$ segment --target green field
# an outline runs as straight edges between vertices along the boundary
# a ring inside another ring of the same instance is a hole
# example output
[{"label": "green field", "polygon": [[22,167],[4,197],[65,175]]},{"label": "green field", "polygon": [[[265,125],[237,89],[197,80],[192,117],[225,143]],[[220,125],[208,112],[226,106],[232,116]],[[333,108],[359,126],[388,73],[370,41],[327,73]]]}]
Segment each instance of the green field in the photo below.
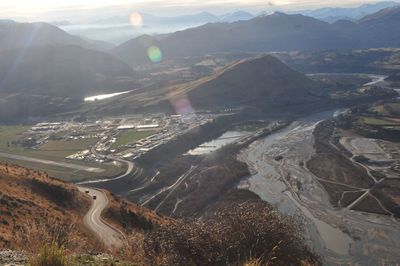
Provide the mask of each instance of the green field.
[{"label": "green field", "polygon": [[118,136],[117,141],[113,144],[111,148],[115,149],[116,148],[129,144],[129,143],[133,143],[145,138],[146,138],[154,134],[156,132],[152,131],[128,131],[122,133]]},{"label": "green field", "polygon": [[79,171],[63,167],[62,167],[40,163],[11,159],[6,156],[0,156],[0,161],[12,163],[25,167],[41,171],[46,172],[51,176],[56,177],[71,182],[115,176],[124,172],[125,171],[124,167],[116,166],[111,163],[105,164],[67,160],[65,157],[80,151],[87,149],[92,145],[96,143],[98,139],[85,139],[71,140],[51,141],[45,144],[39,149],[24,149],[23,147],[16,145],[12,145],[13,141],[21,140],[22,136],[22,133],[30,129],[30,126],[0,126],[0,152],[7,154],[14,154],[34,158],[60,162],[67,162],[69,163],[103,169],[104,171],[100,173],[91,173],[84,171]]},{"label": "green field", "polygon": [[362,121],[363,123],[368,125],[375,126],[398,126],[400,123],[398,122],[393,121],[388,119],[382,118],[364,117],[363,116]]},{"label": "green field", "polygon": [[[126,171],[125,167],[120,167],[116,166],[111,163],[106,164],[90,163],[88,162],[70,161],[53,158],[53,161],[58,161],[56,162],[64,161],[78,165],[80,165],[103,169],[104,171],[100,173],[92,173],[84,171],[67,168],[39,163],[12,159],[5,157],[0,156],[0,162],[6,162],[14,164],[39,171],[45,172],[52,176],[68,182],[77,182],[96,179],[100,179],[119,175]],[[29,153],[21,153],[21,155],[29,157],[48,159],[51,160],[51,157],[33,155]]]},{"label": "green field", "polygon": [[88,149],[95,144],[98,140],[98,139],[93,138],[91,139],[86,139],[70,140],[50,141],[47,143],[41,146],[39,150],[36,152],[40,153],[44,152],[44,153],[53,155],[57,157],[66,157],[75,153]]},{"label": "green field", "polygon": [[17,141],[21,139],[21,134],[31,128],[28,126],[0,126],[0,150],[5,151],[22,150],[22,148],[15,145],[11,145],[12,141]]}]

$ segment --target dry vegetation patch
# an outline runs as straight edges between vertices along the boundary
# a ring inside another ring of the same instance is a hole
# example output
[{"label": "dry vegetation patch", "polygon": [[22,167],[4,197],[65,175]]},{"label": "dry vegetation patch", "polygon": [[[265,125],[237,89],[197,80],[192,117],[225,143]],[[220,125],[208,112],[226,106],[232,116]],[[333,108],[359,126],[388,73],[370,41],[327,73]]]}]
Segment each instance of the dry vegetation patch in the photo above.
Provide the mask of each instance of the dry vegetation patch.
[{"label": "dry vegetation patch", "polygon": [[152,265],[237,265],[244,264],[249,258],[259,258],[263,264],[272,260],[274,265],[300,265],[301,261],[307,261],[314,265],[319,264],[319,260],[304,244],[299,225],[292,218],[281,215],[266,203],[259,200],[251,200],[245,203],[228,205],[203,219],[190,222],[183,221],[171,226],[160,228],[148,234],[144,242],[144,249]]},{"label": "dry vegetation patch", "polygon": [[9,164],[0,164],[0,218],[0,248],[7,248],[11,247],[35,252],[45,243],[52,242],[55,238],[64,244],[68,243],[67,248],[80,251],[86,248],[94,248],[95,243],[83,224],[82,218],[88,209],[90,204],[90,199],[78,191],[76,187],[50,177],[46,174]]}]

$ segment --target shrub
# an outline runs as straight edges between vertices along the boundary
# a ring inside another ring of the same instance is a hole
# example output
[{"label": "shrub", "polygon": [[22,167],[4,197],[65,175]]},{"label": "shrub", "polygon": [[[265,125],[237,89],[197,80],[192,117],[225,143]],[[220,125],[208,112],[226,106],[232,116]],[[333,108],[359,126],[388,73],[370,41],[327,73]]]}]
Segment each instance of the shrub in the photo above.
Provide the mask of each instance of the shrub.
[{"label": "shrub", "polygon": [[262,261],[261,259],[252,259],[244,263],[244,266],[263,266]]},{"label": "shrub", "polygon": [[319,258],[304,244],[304,240],[301,235],[302,225],[294,218],[281,215],[266,203],[258,201],[251,201],[241,204],[231,204],[205,218],[192,222],[183,222],[166,227],[162,226],[147,234],[144,244],[144,249],[151,265],[245,265],[249,258],[259,258],[261,265],[300,265],[304,262],[314,265],[320,265]]},{"label": "shrub", "polygon": [[56,242],[57,241],[53,241],[50,245],[45,245],[36,256],[32,257],[30,264],[32,266],[63,266],[72,265],[71,262],[68,262],[68,259],[65,253],[65,250],[63,246],[59,246]]}]

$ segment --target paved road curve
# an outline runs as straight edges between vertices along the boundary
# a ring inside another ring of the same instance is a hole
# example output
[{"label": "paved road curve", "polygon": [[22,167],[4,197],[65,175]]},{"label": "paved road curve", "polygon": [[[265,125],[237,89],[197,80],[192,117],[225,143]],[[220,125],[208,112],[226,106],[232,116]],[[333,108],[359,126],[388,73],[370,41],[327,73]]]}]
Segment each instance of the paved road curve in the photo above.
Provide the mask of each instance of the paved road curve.
[{"label": "paved road curve", "polygon": [[109,201],[106,195],[103,191],[91,188],[79,187],[79,190],[85,194],[88,189],[90,196],[96,195],[96,199],[92,201],[92,205],[89,211],[84,218],[84,224],[99,237],[100,240],[109,248],[118,248],[122,246],[124,242],[124,235],[120,231],[105,223],[101,217],[102,212],[108,207]]},{"label": "paved road curve", "polygon": [[97,235],[102,242],[109,248],[118,248],[123,246],[125,237],[122,232],[115,228],[107,224],[102,220],[101,216],[102,212],[106,209],[109,204],[109,201],[106,194],[102,190],[93,188],[88,188],[84,185],[91,185],[118,180],[131,175],[134,170],[138,170],[133,162],[125,160],[109,155],[105,155],[99,154],[96,150],[96,144],[91,149],[92,154],[96,155],[98,157],[105,157],[111,160],[117,161],[123,163],[127,165],[127,169],[125,173],[117,177],[109,179],[104,179],[87,181],[83,182],[77,184],[80,190],[85,193],[89,190],[89,194],[93,197],[95,195],[96,197],[89,211],[84,218],[84,224]]},{"label": "paved road curve", "polygon": [[130,175],[135,169],[138,171],[140,169],[137,169],[132,161],[128,161],[120,158],[109,155],[108,156],[100,154],[96,151],[96,146],[93,146],[91,149],[92,154],[96,155],[98,157],[105,157],[109,159],[110,160],[116,161],[127,165],[127,169],[125,173],[117,177],[109,179],[100,179],[88,181],[77,183],[77,185],[81,185],[96,184],[108,182],[118,180],[126,177]]},{"label": "paved road curve", "polygon": [[136,168],[134,163],[130,161],[123,160],[116,158],[113,157],[112,160],[122,162],[120,163],[125,163],[128,167],[125,173],[119,176],[114,178],[104,179],[99,179],[81,182],[76,184],[79,185],[87,185],[91,184],[91,185],[108,182],[113,181],[115,181],[126,177],[132,174],[133,170],[139,171],[141,169]]},{"label": "paved road curve", "polygon": [[36,158],[35,158],[24,156],[14,154],[0,153],[0,157],[2,157],[16,160],[30,162],[42,164],[55,166],[72,169],[82,171],[99,173],[104,172],[104,170],[99,168],[88,167],[86,166],[70,163],[59,161],[54,161]]}]

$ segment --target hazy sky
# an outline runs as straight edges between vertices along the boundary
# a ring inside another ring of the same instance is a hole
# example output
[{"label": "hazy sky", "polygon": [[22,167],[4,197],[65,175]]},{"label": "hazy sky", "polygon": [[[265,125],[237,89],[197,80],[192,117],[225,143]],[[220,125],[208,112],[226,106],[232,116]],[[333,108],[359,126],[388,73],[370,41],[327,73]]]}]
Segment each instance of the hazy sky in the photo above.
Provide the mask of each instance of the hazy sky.
[{"label": "hazy sky", "polygon": [[184,14],[202,11],[207,11],[217,13],[221,13],[233,11],[241,9],[253,12],[258,12],[276,10],[295,10],[315,8],[323,6],[352,6],[367,3],[376,2],[376,0],[275,0],[111,0],[12,0],[0,0],[0,18],[8,18],[31,21],[46,20],[82,19],[86,16],[99,16],[116,15],[124,12],[129,13],[129,12],[138,11],[157,14],[169,15]]}]

